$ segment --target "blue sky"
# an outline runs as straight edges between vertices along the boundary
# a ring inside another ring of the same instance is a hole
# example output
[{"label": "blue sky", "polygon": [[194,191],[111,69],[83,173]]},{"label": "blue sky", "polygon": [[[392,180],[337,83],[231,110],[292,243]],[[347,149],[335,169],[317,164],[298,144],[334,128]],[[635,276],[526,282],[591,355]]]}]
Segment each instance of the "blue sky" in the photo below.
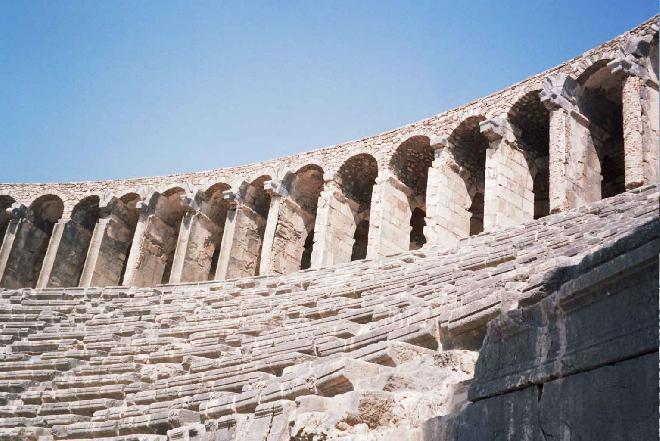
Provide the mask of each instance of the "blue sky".
[{"label": "blue sky", "polygon": [[649,0],[403,1],[99,1],[36,1],[0,0],[0,182],[44,182],[133,177],[203,170],[255,162],[335,144],[388,130],[441,112],[497,90],[568,59],[639,24],[657,12],[657,3]]}]

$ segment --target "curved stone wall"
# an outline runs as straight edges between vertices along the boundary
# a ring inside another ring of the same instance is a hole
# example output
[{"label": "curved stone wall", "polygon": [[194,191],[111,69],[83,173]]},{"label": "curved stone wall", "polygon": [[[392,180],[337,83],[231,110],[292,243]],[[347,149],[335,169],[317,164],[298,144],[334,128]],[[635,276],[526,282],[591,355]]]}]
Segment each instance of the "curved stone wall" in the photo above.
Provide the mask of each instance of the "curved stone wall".
[{"label": "curved stone wall", "polygon": [[283,274],[309,267],[318,268],[363,258],[376,258],[419,247],[426,243],[448,246],[469,235],[505,227],[589,203],[658,180],[658,71],[652,60],[657,60],[658,28],[656,16],[636,28],[565,63],[472,103],[382,134],[302,154],[244,166],[188,174],[123,180],[48,184],[0,184],[0,288],[131,285],[139,286],[233,278],[263,274]]}]

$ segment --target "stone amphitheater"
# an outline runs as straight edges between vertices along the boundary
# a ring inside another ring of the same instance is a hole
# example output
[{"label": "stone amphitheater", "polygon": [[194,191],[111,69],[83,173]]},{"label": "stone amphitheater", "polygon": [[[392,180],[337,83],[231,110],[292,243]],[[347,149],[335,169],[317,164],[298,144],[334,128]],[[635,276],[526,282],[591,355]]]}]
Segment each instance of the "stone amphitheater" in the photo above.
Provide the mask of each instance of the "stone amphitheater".
[{"label": "stone amphitheater", "polygon": [[658,16],[626,33],[567,62],[472,103],[386,133],[298,155],[246,166],[188,174],[126,180],[48,184],[0,184],[0,440],[226,441],[335,440],[653,440],[658,438],[658,254],[660,250],[659,187]]}]

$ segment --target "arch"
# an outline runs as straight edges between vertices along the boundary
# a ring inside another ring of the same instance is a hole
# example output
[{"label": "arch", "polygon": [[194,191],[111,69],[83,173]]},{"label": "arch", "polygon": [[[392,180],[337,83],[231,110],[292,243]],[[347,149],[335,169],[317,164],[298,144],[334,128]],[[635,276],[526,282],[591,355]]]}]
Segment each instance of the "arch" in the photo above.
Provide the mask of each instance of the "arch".
[{"label": "arch", "polygon": [[378,163],[372,155],[364,153],[360,153],[349,158],[342,164],[337,173],[335,179],[343,194],[353,202],[351,209],[353,216],[353,221],[349,228],[354,241],[352,246],[351,261],[366,257],[366,251],[368,243],[368,235],[363,233],[369,230],[369,226],[372,194],[378,172]]},{"label": "arch", "polygon": [[60,197],[52,194],[48,194],[37,197],[30,205],[30,209],[34,217],[33,221],[38,228],[50,235],[54,225],[62,216],[64,209],[64,203]]},{"label": "arch", "polygon": [[319,195],[323,188],[323,178],[324,172],[322,168],[315,164],[309,164],[299,168],[294,174],[289,174],[285,180],[287,191],[292,198],[296,201],[298,205],[306,211],[315,215],[317,207]]},{"label": "arch", "polygon": [[[429,136],[417,135],[407,139],[399,145],[390,159],[389,168],[400,182],[406,186],[409,190],[407,194],[408,208],[406,215],[411,228],[409,245],[408,249],[419,249],[426,241],[423,230],[424,220],[426,209],[426,195],[429,170],[434,159],[434,150],[431,146]],[[424,213],[421,219],[419,219],[420,213]]]},{"label": "arch", "polygon": [[265,219],[267,219],[268,213],[270,206],[270,196],[264,187],[265,182],[272,179],[270,175],[261,175],[248,184],[245,192],[244,201],[245,204]]},{"label": "arch", "polygon": [[372,189],[378,174],[378,164],[376,160],[372,155],[365,153],[361,153],[347,159],[340,167],[335,178],[339,186],[344,194],[360,205],[361,209],[370,205],[372,194]]},{"label": "arch", "polygon": [[135,206],[139,200],[143,199],[142,198],[138,193],[134,192],[128,192],[121,196],[119,199],[125,203],[134,205]]},{"label": "arch", "polygon": [[92,231],[99,217],[100,210],[99,205],[100,198],[96,195],[92,195],[84,198],[75,205],[72,210],[71,219],[77,222],[86,229]]},{"label": "arch", "polygon": [[297,269],[308,269],[311,265],[311,259],[314,243],[314,231],[317,214],[318,200],[324,185],[323,177],[325,172],[318,164],[308,164],[301,167],[294,173],[287,174],[283,182],[286,192],[295,204],[288,204],[282,207],[280,216],[285,218],[287,222],[278,222],[279,236],[289,237],[288,244],[274,243],[274,253],[280,255],[279,263],[271,262],[271,271],[285,273]]},{"label": "arch", "polygon": [[39,278],[40,271],[49,245],[54,226],[60,219],[64,211],[64,204],[61,198],[53,194],[45,194],[37,198],[31,203],[29,208],[19,207],[14,210],[11,216],[15,218],[16,223],[12,228],[7,230],[3,244],[3,253],[5,260],[4,268],[0,268],[0,286],[8,288],[35,287]]},{"label": "arch", "polygon": [[431,166],[434,156],[434,151],[430,144],[429,136],[417,135],[407,139],[398,146],[391,158],[389,163],[389,167],[401,182],[408,186],[416,194],[425,196],[428,176],[428,170]]},{"label": "arch", "polygon": [[109,271],[101,283],[85,285],[85,286],[98,285],[104,286],[115,285],[119,285],[124,277],[139,217],[139,211],[137,204],[142,200],[142,196],[135,192],[129,192],[122,195],[119,199],[120,203],[111,208],[105,215],[111,218],[114,229],[118,231],[110,236],[115,244],[108,252],[107,258],[113,261],[113,264],[107,264],[106,267],[114,267],[114,270]]},{"label": "arch", "polygon": [[69,218],[60,227],[60,233],[51,240],[46,257],[43,264],[37,287],[65,287],[78,286],[84,267],[88,250],[96,224],[99,218],[100,211],[99,204],[99,196],[91,195],[84,198],[74,205]]},{"label": "arch", "polygon": [[162,196],[169,197],[176,194],[181,194],[185,193],[185,189],[181,186],[174,186],[168,188],[161,192]]},{"label": "arch", "polygon": [[[210,186],[204,191],[200,210],[202,214],[207,217],[211,224],[198,229],[205,231],[206,235],[201,246],[206,248],[204,255],[206,257],[200,265],[205,273],[203,280],[213,280],[217,269],[217,265],[221,249],[223,235],[229,209],[229,203],[224,197],[224,193],[231,188],[229,184],[222,182],[218,182]],[[184,277],[181,281],[189,281]]]},{"label": "arch", "polygon": [[[466,118],[453,130],[448,139],[449,144],[447,153],[453,161],[453,170],[461,179],[453,183],[457,186],[454,191],[455,202],[461,205],[469,214],[469,220],[467,230],[468,235],[478,234],[483,231],[484,203],[485,169],[486,150],[489,146],[488,140],[480,131],[479,124],[486,119],[480,115]],[[460,223],[465,225],[465,221]]]},{"label": "arch", "polygon": [[524,172],[529,178],[522,181],[531,183],[531,188],[520,189],[523,193],[524,200],[529,193],[533,199],[533,218],[537,219],[549,214],[549,188],[550,184],[549,171],[549,139],[550,113],[540,100],[540,90],[533,90],[520,97],[511,107],[507,113],[507,119],[514,129],[518,146],[523,154],[524,164],[519,164],[527,167]]},{"label": "arch", "polygon": [[579,90],[577,94],[577,105],[580,111],[588,120],[588,130],[591,140],[585,147],[590,154],[586,154],[585,162],[586,187],[600,187],[600,195],[596,194],[593,198],[609,197],[625,191],[625,160],[623,130],[622,95],[623,79],[613,76],[607,64],[611,59],[600,59],[585,69],[577,79]]},{"label": "arch", "polygon": [[[620,51],[611,49],[606,51],[595,54],[590,57],[589,56],[589,60],[584,60],[578,64],[576,68],[571,75],[571,77],[576,78],[584,77],[589,75],[589,72],[593,72],[594,66],[599,65],[605,65],[622,54]],[[586,64],[585,61],[589,61]]]},{"label": "arch", "polygon": [[[172,236],[170,240],[166,240],[163,244],[162,251],[164,255],[160,258],[164,260],[164,267],[160,283],[168,283],[170,276],[180,228],[184,213],[184,208],[182,202],[182,197],[186,194],[186,190],[179,186],[175,186],[164,191],[158,199],[155,214],[169,226]],[[161,241],[163,237],[158,237],[162,231],[151,237],[157,241]]]},{"label": "arch", "polygon": [[186,194],[185,189],[180,186],[173,186],[161,191],[155,191],[144,199],[149,202],[141,207],[124,275],[122,281],[122,285],[137,286],[153,286],[160,283],[167,283],[169,280],[181,224],[185,212],[182,199]]},{"label": "arch", "polygon": [[137,193],[129,192],[118,198],[110,195],[104,198],[99,211],[99,218],[94,228],[80,280],[79,286],[83,287],[96,286],[115,286],[120,284],[126,271],[128,259],[134,238],[139,215],[137,204],[143,198]]}]

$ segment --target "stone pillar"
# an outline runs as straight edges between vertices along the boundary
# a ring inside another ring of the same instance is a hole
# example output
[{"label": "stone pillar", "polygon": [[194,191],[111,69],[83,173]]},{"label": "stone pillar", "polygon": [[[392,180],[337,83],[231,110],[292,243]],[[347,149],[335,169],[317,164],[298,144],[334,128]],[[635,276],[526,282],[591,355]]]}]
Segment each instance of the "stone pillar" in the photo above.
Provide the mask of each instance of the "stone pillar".
[{"label": "stone pillar", "polygon": [[396,178],[390,171],[379,174],[373,188],[370,212],[370,220],[367,253],[367,258],[377,258],[392,255],[404,251],[408,251],[410,247],[410,221],[412,214],[410,206],[411,189]]},{"label": "stone pillar", "polygon": [[273,180],[265,182],[264,189],[269,192],[271,200],[269,212],[265,228],[260,264],[260,274],[287,274],[299,270],[301,263],[306,238],[312,226],[313,216],[307,212],[295,201],[289,195],[282,182]]},{"label": "stone pillar", "polygon": [[319,196],[316,219],[314,229],[314,244],[311,259],[311,268],[317,269],[351,261],[352,250],[354,242],[354,235],[357,225],[356,218],[359,207],[357,203],[343,194],[334,181],[331,179],[326,181],[324,189]]},{"label": "stone pillar", "polygon": [[50,233],[35,224],[34,214],[29,208],[21,204],[15,204],[12,208],[12,217],[6,230],[4,239],[0,248],[0,287],[9,288],[35,287],[37,282],[45,253],[48,247]]},{"label": "stone pillar", "polygon": [[253,276],[258,274],[260,254],[263,240],[266,221],[261,215],[245,204],[243,191],[236,192],[226,191],[225,198],[231,204],[228,212],[215,276],[216,280]]},{"label": "stone pillar", "polygon": [[599,140],[604,139],[606,135],[597,127],[589,122],[587,118],[581,114],[576,104],[575,93],[576,83],[570,76],[549,77],[544,84],[544,89],[540,94],[541,100],[550,112],[549,135],[549,177],[550,183],[549,196],[550,212],[554,213],[578,207],[601,199],[601,167],[597,152]]},{"label": "stone pillar", "polygon": [[435,158],[429,171],[428,178],[426,203],[427,209],[426,225],[423,230],[429,244],[451,246],[457,243],[461,238],[468,237],[470,233],[470,226],[471,212],[469,211],[472,201],[469,191],[461,173],[465,173],[454,160],[450,152],[453,147],[448,140],[444,139],[434,145],[435,151]]},{"label": "stone pillar", "polygon": [[138,203],[139,216],[127,263],[122,285],[127,286],[153,286],[162,282],[166,270],[177,243],[179,225],[166,218],[159,205],[167,198],[155,191],[143,201]]},{"label": "stone pillar", "polygon": [[100,205],[100,217],[93,231],[80,281],[80,287],[101,286],[116,286],[120,284],[125,265],[132,242],[137,220],[137,209],[131,207],[120,199],[115,197],[107,197]]},{"label": "stone pillar", "polygon": [[202,203],[203,193],[197,192],[194,198],[184,197],[182,203],[186,211],[182,220],[170,275],[169,283],[181,283],[203,281],[209,280],[213,254],[223,232],[222,228],[210,219],[202,210]]},{"label": "stone pillar", "polygon": [[633,55],[611,61],[608,65],[613,75],[622,80],[622,100],[623,130],[625,161],[625,185],[627,190],[658,181],[659,175],[659,145],[658,140],[660,136],[658,102],[659,98],[657,82],[643,65],[639,64]]},{"label": "stone pillar", "polygon": [[517,137],[514,129],[503,116],[485,121],[480,124],[480,131],[488,138],[490,147],[486,151],[484,205],[484,231],[516,225],[534,219],[534,199],[533,174],[536,170],[531,170],[526,158],[526,154],[517,143]]}]

